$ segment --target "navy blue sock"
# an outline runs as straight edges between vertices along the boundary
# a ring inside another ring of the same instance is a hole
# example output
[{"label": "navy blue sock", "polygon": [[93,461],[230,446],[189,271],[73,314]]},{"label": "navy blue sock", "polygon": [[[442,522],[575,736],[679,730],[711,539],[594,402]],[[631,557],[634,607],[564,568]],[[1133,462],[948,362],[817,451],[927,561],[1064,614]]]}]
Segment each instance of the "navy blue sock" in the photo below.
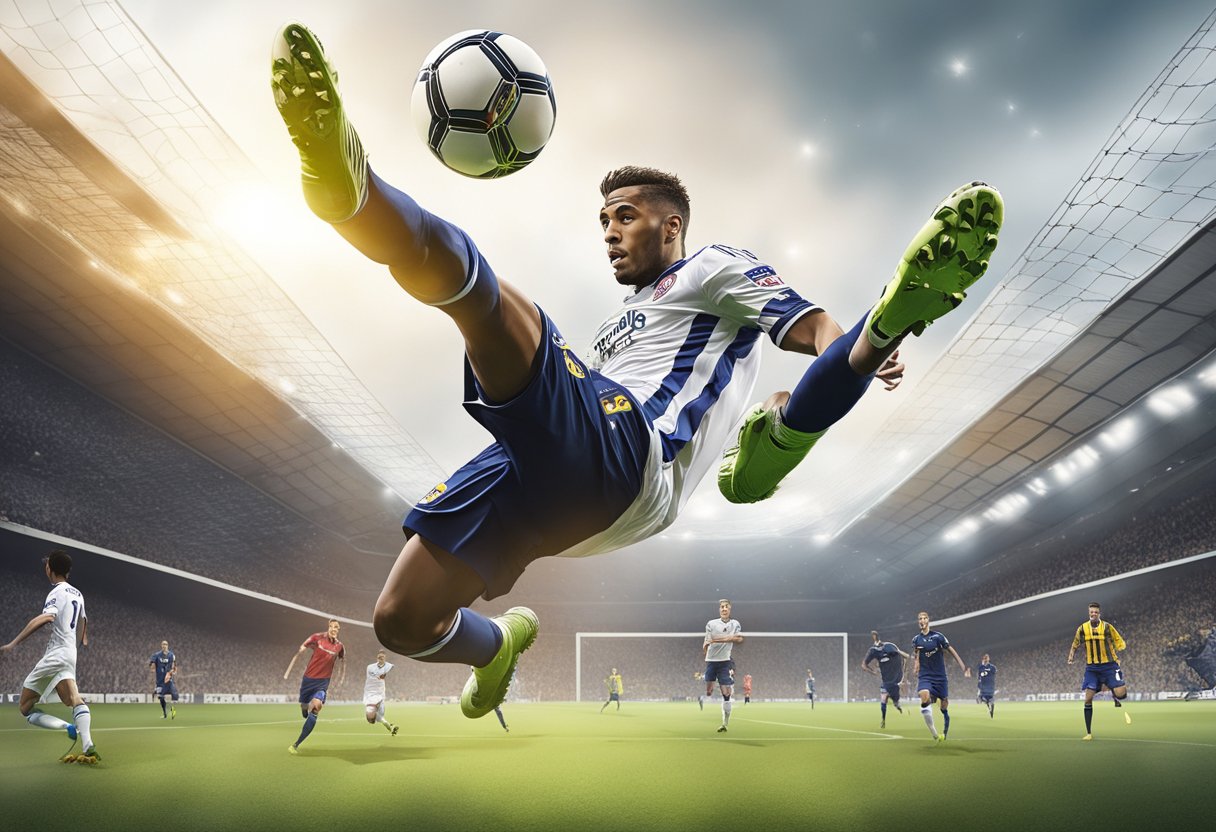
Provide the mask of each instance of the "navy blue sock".
[{"label": "navy blue sock", "polygon": [[941,712],[943,719],[943,735],[948,734],[950,723],[950,718],[947,709],[942,708]]},{"label": "navy blue sock", "polygon": [[1087,734],[1093,733],[1091,729],[1093,709],[1092,703],[1086,703],[1084,706],[1084,715],[1086,730]]},{"label": "navy blue sock", "polygon": [[886,716],[887,710],[887,703],[885,702],[880,703],[882,718],[884,721]]},{"label": "navy blue sock", "polygon": [[467,608],[461,608],[447,633],[437,642],[424,650],[408,656],[421,661],[445,663],[457,663],[479,667],[489,664],[502,646],[502,631],[491,620]]},{"label": "navy blue sock", "polygon": [[318,716],[314,713],[309,713],[304,722],[302,730],[299,737],[295,743],[297,747],[309,736],[316,724]]},{"label": "navy blue sock", "polygon": [[823,431],[842,418],[860,399],[873,379],[874,375],[859,375],[849,366],[848,358],[854,343],[863,333],[868,312],[851,330],[836,340],[818,357],[814,359],[793,391],[784,410],[783,421],[789,428],[808,433]]},{"label": "navy blue sock", "polygon": [[161,696],[159,700],[162,707],[162,711],[163,715],[167,716],[167,710],[165,697]]}]

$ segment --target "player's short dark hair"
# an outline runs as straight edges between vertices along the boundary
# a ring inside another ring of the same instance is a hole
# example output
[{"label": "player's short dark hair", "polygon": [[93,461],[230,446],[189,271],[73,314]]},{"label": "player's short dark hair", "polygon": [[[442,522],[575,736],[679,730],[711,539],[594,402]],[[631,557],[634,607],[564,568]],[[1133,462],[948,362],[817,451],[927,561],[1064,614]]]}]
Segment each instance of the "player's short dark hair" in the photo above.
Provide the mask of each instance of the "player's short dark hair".
[{"label": "player's short dark hair", "polygon": [[340,626],[340,622],[338,619],[334,618],[330,618],[327,623],[329,624],[338,623]]},{"label": "player's short dark hair", "polygon": [[684,240],[690,220],[690,200],[687,190],[678,176],[652,168],[637,166],[625,166],[609,172],[600,183],[600,193],[605,198],[613,191],[626,187],[639,187],[646,199],[664,204],[681,217],[681,239]]},{"label": "player's short dark hair", "polygon": [[1099,603],[1097,602],[1092,602],[1089,604],[1089,608],[1095,608],[1100,610],[1101,608]]},{"label": "player's short dark hair", "polygon": [[724,603],[731,607],[731,601],[726,598],[722,598],[718,601],[720,607]]},{"label": "player's short dark hair", "polygon": [[45,563],[49,566],[52,573],[60,576],[67,577],[71,571],[72,565],[72,557],[65,551],[57,549],[49,553],[44,559]]}]

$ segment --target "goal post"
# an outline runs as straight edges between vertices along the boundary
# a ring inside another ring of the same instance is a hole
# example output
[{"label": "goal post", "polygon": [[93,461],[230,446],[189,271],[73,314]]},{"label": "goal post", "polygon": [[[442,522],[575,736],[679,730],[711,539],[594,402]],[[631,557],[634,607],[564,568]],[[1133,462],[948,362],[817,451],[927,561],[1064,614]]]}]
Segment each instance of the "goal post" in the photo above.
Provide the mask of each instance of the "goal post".
[{"label": "goal post", "polygon": [[[692,678],[704,668],[702,632],[575,632],[575,699],[579,702],[606,694],[605,680],[613,667],[618,669],[623,679],[624,699],[665,701],[695,697],[702,683]],[[753,676],[753,700],[792,700],[805,698],[806,670],[814,671],[816,699],[848,701],[848,635],[844,632],[743,632],[744,641],[731,651],[736,664],[736,684],[741,686],[744,674]]]}]

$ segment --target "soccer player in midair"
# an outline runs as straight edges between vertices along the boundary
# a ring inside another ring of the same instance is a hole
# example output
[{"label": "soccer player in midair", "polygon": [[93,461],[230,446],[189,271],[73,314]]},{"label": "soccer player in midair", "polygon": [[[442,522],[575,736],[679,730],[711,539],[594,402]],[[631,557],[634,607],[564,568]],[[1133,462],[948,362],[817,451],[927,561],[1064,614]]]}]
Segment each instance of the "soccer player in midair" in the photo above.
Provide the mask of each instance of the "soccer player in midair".
[{"label": "soccer player in midair", "polygon": [[[54,550],[44,560],[44,571],[52,586],[41,613],[30,620],[14,639],[0,647],[0,657],[6,656],[18,645],[38,630],[49,624],[49,636],[44,654],[24,681],[19,700],[20,713],[30,725],[56,731],[66,731],[74,746],[78,738],[83,743],[83,753],[76,755],[70,751],[60,758],[62,762],[96,763],[101,760],[91,736],[91,710],[81,696],[76,686],[77,639],[82,646],[88,646],[87,619],[83,594],[67,581],[72,565],[72,559],[66,551]],[[73,724],[43,712],[36,705],[48,690],[54,690],[64,704],[72,710]]]},{"label": "soccer player in midair", "polygon": [[[900,703],[901,688],[907,659],[911,657],[898,648],[894,643],[881,641],[877,631],[871,631],[872,643],[861,664],[862,669],[872,674],[880,675],[881,680],[880,697],[880,708],[881,716],[880,729],[885,727],[888,699],[901,714],[903,713]],[[876,662],[878,666],[877,670],[871,667],[871,662]]]},{"label": "soccer player in midair", "polygon": [[727,599],[719,599],[719,617],[707,622],[703,644],[703,651],[706,663],[703,678],[706,684],[705,697],[711,697],[715,681],[722,696],[722,723],[717,732],[723,733],[727,731],[731,713],[733,686],[733,664],[731,653],[734,645],[744,642],[740,623],[731,617],[731,602]]},{"label": "soccer player in midair", "polygon": [[[1117,651],[1126,651],[1126,642],[1113,625],[1101,619],[1101,606],[1096,602],[1089,604],[1087,620],[1077,628],[1067,660],[1068,664],[1073,664],[1076,650],[1084,644],[1086,654],[1086,666],[1082,687],[1085,696],[1084,707],[1085,734],[1082,739],[1087,741],[1092,740],[1092,702],[1095,695],[1104,685],[1110,690],[1117,704],[1127,696],[1127,689]],[[1125,721],[1131,723],[1130,715],[1124,711]]]},{"label": "soccer player in midair", "polygon": [[[540,622],[531,610],[520,606],[490,620],[468,607],[479,596],[492,599],[506,593],[531,561],[549,555],[581,556],[610,551],[652,536],[671,524],[701,478],[720,459],[719,487],[735,503],[767,499],[828,427],[849,412],[875,377],[892,389],[904,373],[895,355],[902,338],[955,308],[985,269],[1004,215],[999,193],[980,182],[961,187],[941,203],[910,245],[880,300],[846,333],[827,313],[784,283],[776,270],[746,250],[714,244],[689,252],[685,247],[690,211],[688,193],[676,176],[649,168],[621,167],[602,179],[599,218],[608,266],[629,295],[593,338],[590,363],[568,346],[554,322],[519,289],[499,277],[465,231],[431,213],[373,173],[340,97],[334,73],[317,38],[303,26],[289,22],[276,36],[272,59],[272,86],[276,105],[300,154],[305,197],[311,209],[365,256],[384,265],[405,292],[449,315],[465,340],[465,410],[494,436],[494,443],[422,498],[402,522],[408,537],[373,611],[376,635],[387,648],[420,661],[469,663],[474,669],[461,696],[462,713],[475,719],[502,702],[520,654],[534,642]],[[775,394],[739,427],[759,368],[759,339],[765,334],[781,349],[818,357],[790,394]],[[721,457],[733,432],[739,444]]]},{"label": "soccer player in midair", "polygon": [[[179,693],[173,678],[177,671],[176,654],[169,649],[168,641],[162,641],[160,651],[152,655],[148,665],[153,675],[153,695],[158,697],[162,710],[162,719],[176,717],[176,704],[179,700]],[[172,704],[167,710],[166,695],[171,696]]]},{"label": "soccer player in midair", "polygon": [[341,625],[336,619],[329,619],[326,631],[314,633],[303,643],[291,660],[283,678],[287,680],[297,659],[307,651],[312,649],[312,655],[302,677],[298,699],[304,723],[299,737],[288,749],[291,754],[297,754],[299,745],[307,738],[314,728],[327,697],[327,693],[336,662],[342,661],[338,684],[342,684],[345,674],[345,648],[338,639]]},{"label": "soccer player in midair", "polygon": [[980,701],[988,707],[990,718],[994,717],[994,702],[997,668],[991,664],[989,654],[984,654],[980,663],[977,667],[976,674],[978,679],[977,686]]},{"label": "soccer player in midair", "polygon": [[[955,649],[943,634],[930,628],[930,618],[928,612],[923,611],[918,614],[919,633],[913,637],[913,672],[917,677],[918,692],[921,702],[921,713],[935,742],[945,742],[950,727],[948,683],[945,664],[945,651],[949,652],[963,671],[965,679],[971,677],[970,670],[961,659]],[[939,735],[934,723],[932,705],[935,701],[939,703],[943,721],[943,728]]]}]

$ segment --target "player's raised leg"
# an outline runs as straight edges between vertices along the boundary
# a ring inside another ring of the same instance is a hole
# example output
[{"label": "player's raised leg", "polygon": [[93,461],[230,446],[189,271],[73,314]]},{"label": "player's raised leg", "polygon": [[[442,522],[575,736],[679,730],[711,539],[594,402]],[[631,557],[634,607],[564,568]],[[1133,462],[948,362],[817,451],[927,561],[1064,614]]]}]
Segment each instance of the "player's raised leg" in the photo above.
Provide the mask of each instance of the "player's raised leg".
[{"label": "player's raised leg", "polygon": [[35,727],[56,731],[64,731],[72,742],[68,750],[60,759],[64,762],[74,762],[77,756],[72,753],[78,738],[78,732],[74,725],[43,711],[36,707],[41,695],[38,691],[27,687],[23,687],[19,701],[19,711],[29,724]]},{"label": "player's raised leg", "polygon": [[798,465],[821,436],[856,404],[873,378],[907,334],[920,335],[928,325],[958,306],[965,297],[965,291],[985,273],[1003,220],[1003,203],[997,190],[979,181],[958,188],[936,207],[931,218],[909,244],[880,300],[849,332],[841,334],[822,350],[788,398],[782,393],[755,407],[740,429],[737,444],[726,451],[719,472],[719,487],[726,499],[740,504],[768,499],[785,476]]},{"label": "player's raised leg", "polygon": [[272,84],[276,105],[300,154],[304,195],[311,209],[367,257],[388,266],[395,280],[411,295],[451,316],[464,335],[469,362],[489,399],[506,402],[530,381],[542,327],[538,310],[519,290],[499,281],[466,232],[421,208],[411,197],[383,182],[371,171],[361,141],[344,108],[337,85],[337,75],[316,36],[300,24],[285,25],[276,36],[272,52]]}]

